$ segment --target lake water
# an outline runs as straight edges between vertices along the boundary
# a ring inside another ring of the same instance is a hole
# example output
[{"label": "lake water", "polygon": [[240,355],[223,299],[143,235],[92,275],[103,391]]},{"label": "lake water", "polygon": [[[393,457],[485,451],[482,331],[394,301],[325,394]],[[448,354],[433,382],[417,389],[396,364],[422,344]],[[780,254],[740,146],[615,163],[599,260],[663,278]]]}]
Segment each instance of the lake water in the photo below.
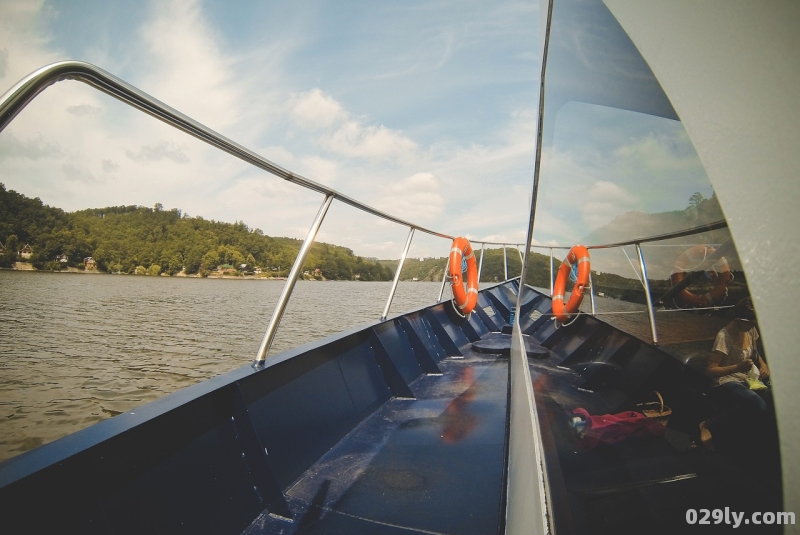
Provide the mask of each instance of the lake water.
[{"label": "lake water", "polygon": [[[283,286],[284,281],[64,274],[0,270],[0,461],[13,456],[193,384],[251,363]],[[389,293],[391,282],[299,282],[296,286],[273,345],[272,354],[363,323],[376,321],[380,316]],[[435,302],[441,283],[400,283],[392,305],[391,317]]]}]

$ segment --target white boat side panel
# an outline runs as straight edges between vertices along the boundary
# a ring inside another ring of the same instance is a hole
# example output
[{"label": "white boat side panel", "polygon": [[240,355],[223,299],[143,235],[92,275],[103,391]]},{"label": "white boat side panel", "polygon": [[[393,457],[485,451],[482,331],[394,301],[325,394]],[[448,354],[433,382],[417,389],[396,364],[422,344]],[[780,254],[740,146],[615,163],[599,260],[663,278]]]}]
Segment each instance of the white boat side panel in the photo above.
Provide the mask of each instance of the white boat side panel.
[{"label": "white boat side panel", "polygon": [[796,237],[800,224],[800,124],[800,2],[783,0],[766,2],[718,0],[699,2],[688,0],[604,0],[647,61],[677,111],[705,167],[722,206],[747,276],[774,381],[774,393],[781,443],[785,511],[800,511],[800,393],[796,387],[800,377],[798,306],[800,283],[792,267],[800,265],[800,249]]},{"label": "white boat side panel", "polygon": [[544,535],[550,533],[547,517],[544,513],[547,509],[546,498],[547,494],[538,419],[536,413],[532,381],[528,364],[528,359],[518,322],[515,322],[510,357],[510,379],[511,383],[508,473],[508,484],[506,518],[506,535]]}]

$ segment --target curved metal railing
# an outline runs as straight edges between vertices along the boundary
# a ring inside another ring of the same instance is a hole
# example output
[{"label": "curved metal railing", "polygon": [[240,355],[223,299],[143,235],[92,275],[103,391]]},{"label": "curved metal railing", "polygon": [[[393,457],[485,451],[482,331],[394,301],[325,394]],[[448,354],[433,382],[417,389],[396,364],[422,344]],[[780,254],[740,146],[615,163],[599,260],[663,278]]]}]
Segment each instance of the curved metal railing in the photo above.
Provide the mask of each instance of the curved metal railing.
[{"label": "curved metal railing", "polygon": [[[403,253],[397,268],[391,289],[381,320],[386,319],[413,236],[417,230],[436,237],[452,240],[454,236],[429,229],[384,212],[310,179],[290,171],[240,145],[111,74],[89,63],[78,61],[62,61],[38,69],[20,81],[0,97],[0,132],[39,94],[54,83],[65,80],[75,80],[83,82],[182,131],[271,174],[290,182],[325,195],[324,200],[296,258],[257,353],[255,365],[263,364],[269,350],[303,264],[330,205],[334,199],[377,217],[408,227],[410,231]],[[508,279],[506,247],[511,246],[517,248],[525,244],[483,241],[473,241],[483,245],[503,245],[505,262],[505,278]],[[445,277],[439,299],[444,291]]]},{"label": "curved metal railing", "polygon": [[312,180],[292,172],[266,159],[174,109],[144,92],[105,71],[88,63],[77,61],[63,61],[40,68],[19,82],[0,98],[0,133],[24,107],[49,86],[59,81],[68,80],[81,81],[176,128],[267,172],[288,181],[325,195],[332,195],[339,201],[376,216],[442,238],[453,239],[453,236],[431,230],[386,213]]}]

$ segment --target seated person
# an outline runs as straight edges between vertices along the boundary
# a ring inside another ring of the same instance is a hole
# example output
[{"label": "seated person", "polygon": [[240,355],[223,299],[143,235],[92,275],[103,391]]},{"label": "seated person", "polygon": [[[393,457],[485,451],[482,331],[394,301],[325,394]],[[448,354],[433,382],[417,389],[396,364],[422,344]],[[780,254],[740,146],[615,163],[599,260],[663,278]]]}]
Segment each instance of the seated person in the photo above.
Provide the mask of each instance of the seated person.
[{"label": "seated person", "polygon": [[754,309],[750,297],[738,301],[733,309],[734,320],[717,333],[712,352],[707,363],[706,372],[713,381],[711,392],[712,398],[721,409],[718,414],[700,424],[700,440],[710,450],[714,449],[712,438],[719,436],[727,442],[728,438],[737,439],[747,429],[761,428],[763,422],[768,422],[767,414],[769,405],[764,398],[751,388],[747,380],[747,374],[755,365],[758,370],[760,381],[768,380],[770,372],[766,362],[760,354],[756,343],[759,337],[756,325]]}]

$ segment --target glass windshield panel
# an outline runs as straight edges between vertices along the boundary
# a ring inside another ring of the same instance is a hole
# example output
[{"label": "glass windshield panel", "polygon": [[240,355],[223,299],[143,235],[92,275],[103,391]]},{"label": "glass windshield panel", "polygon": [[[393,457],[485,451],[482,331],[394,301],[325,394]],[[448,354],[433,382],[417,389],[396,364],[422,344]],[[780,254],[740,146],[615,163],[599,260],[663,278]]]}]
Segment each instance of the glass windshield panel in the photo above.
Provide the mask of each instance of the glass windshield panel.
[{"label": "glass windshield panel", "polygon": [[581,102],[568,102],[555,112],[554,131],[544,153],[537,208],[536,242],[547,245],[583,243],[589,245],[612,243],[694,227],[709,220],[709,216],[722,219],[721,212],[700,212],[688,209],[699,199],[713,197],[713,189],[688,137],[679,121],[638,112]]},{"label": "glass windshield panel", "polygon": [[[668,532],[679,532],[687,525],[687,511],[735,509],[749,517],[755,511],[782,510],[780,460],[768,368],[756,320],[746,301],[751,292],[715,192],[682,123],[646,62],[604,4],[598,0],[556,0],[553,7],[545,86],[541,163],[533,235],[518,318],[521,331],[549,349],[548,359],[529,359],[542,434],[556,532],[641,532],[656,524]],[[653,425],[635,437],[625,436],[625,424],[609,424],[610,434],[603,435],[607,415],[643,415]],[[588,245],[590,269],[586,270],[579,256],[562,265],[574,244]],[[572,301],[579,284],[586,284],[577,310],[557,311],[557,305]],[[756,471],[746,469],[754,451],[766,463]],[[685,230],[685,236],[663,238]]]}]

